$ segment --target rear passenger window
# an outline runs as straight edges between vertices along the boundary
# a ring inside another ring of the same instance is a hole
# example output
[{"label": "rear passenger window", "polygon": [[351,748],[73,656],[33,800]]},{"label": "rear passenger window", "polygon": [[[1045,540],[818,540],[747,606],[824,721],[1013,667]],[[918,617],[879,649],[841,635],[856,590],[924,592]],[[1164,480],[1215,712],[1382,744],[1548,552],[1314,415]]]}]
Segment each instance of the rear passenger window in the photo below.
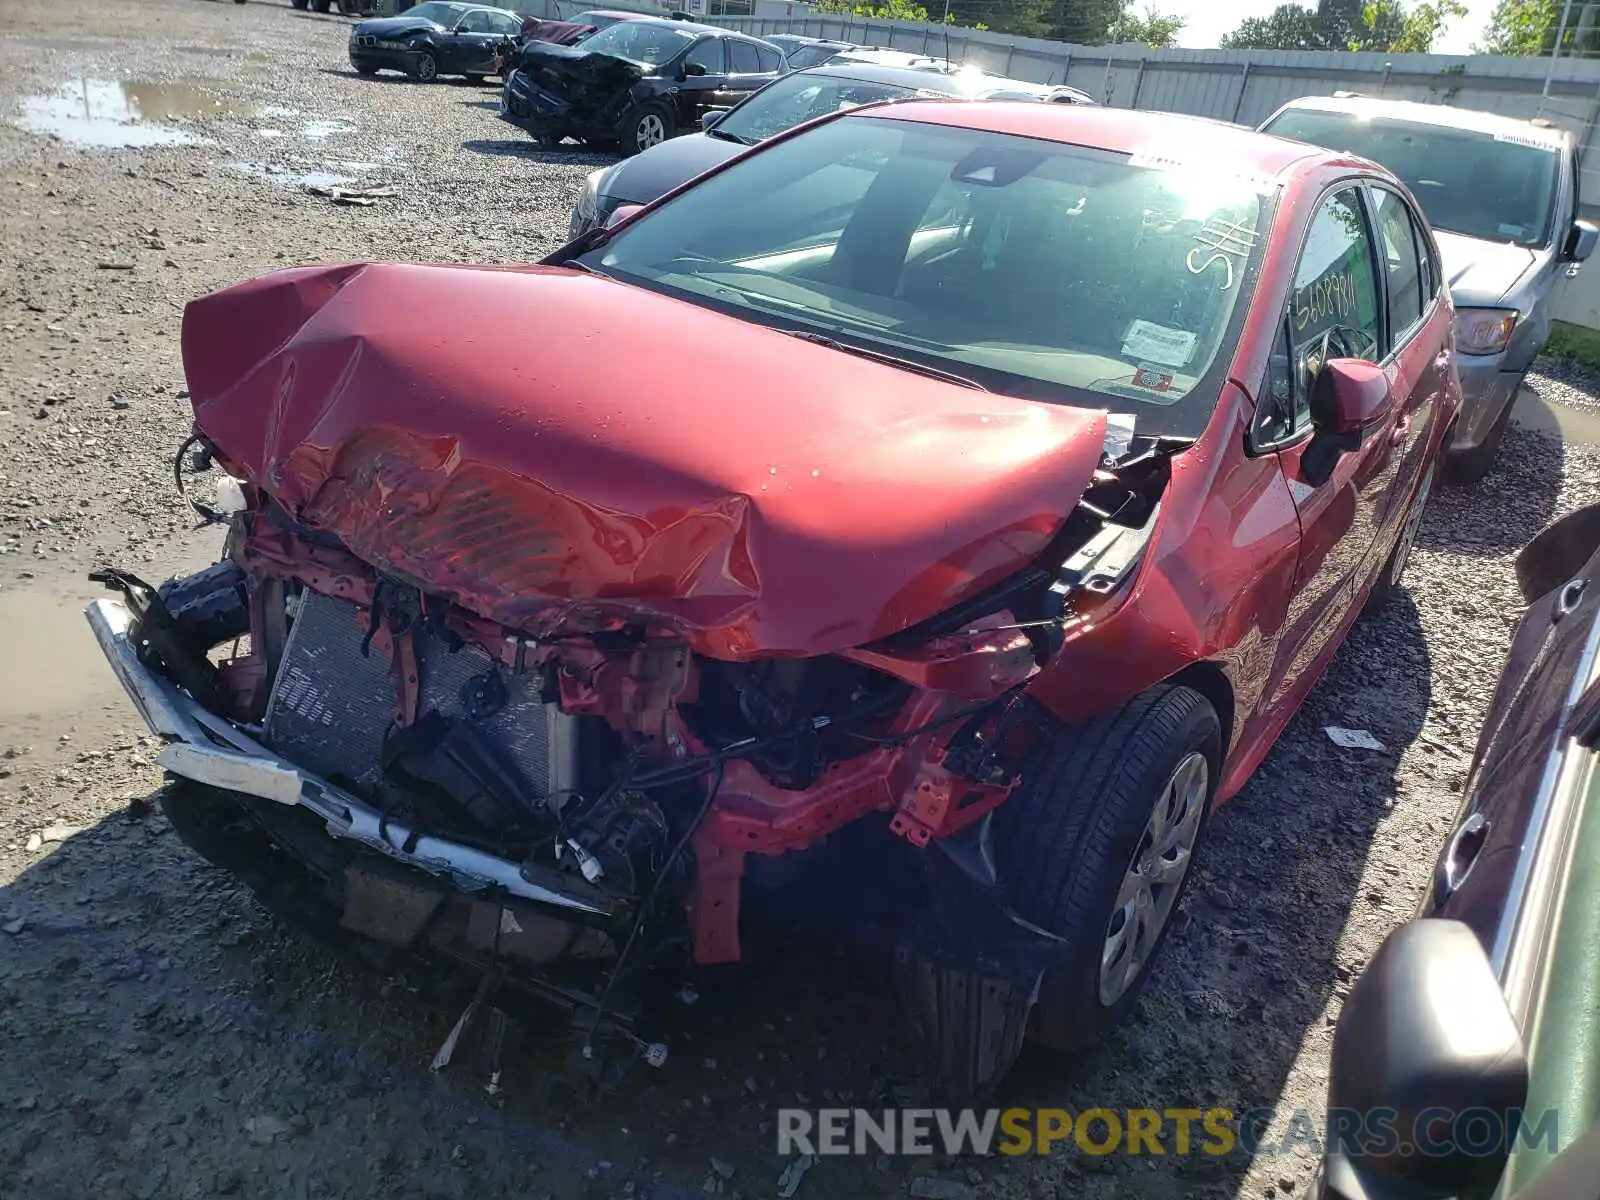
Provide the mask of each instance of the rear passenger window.
[{"label": "rear passenger window", "polygon": [[730,41],[727,46],[729,54],[729,74],[755,74],[760,72],[760,64],[755,45],[740,41]]},{"label": "rear passenger window", "polygon": [[756,47],[761,73],[776,73],[781,70],[782,57],[775,51],[764,47]]},{"label": "rear passenger window", "polygon": [[1379,246],[1389,301],[1391,338],[1391,348],[1402,344],[1419,321],[1424,307],[1423,280],[1411,214],[1407,205],[1395,192],[1374,187],[1370,192],[1374,202]]}]

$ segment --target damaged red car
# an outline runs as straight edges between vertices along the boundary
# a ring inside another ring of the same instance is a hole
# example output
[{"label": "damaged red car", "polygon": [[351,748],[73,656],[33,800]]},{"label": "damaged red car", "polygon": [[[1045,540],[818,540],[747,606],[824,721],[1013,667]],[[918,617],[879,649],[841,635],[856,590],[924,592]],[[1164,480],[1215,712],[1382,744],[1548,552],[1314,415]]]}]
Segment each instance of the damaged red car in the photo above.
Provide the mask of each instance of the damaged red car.
[{"label": "damaged red car", "polygon": [[1101,108],[921,99],[863,106],[782,135],[531,267],[356,264],[282,270],[191,302],[182,330],[199,457],[227,474],[207,514],[228,524],[224,559],[156,590],[119,571],[87,614],[112,665],[164,746],[167,809],[182,836],[298,920],[388,947],[469,962],[571,1011],[577,1062],[661,1058],[645,981],[748,955],[763,900],[807,880],[877,931],[939,1080],[967,1097],[992,1091],[1030,1035],[1060,1049],[1089,1046],[1129,1009],[1148,976],[1215,806],[1240,790],[1362,612],[1399,584],[1460,397],[1437,247],[1407,190],[1377,165],[1214,122]]}]

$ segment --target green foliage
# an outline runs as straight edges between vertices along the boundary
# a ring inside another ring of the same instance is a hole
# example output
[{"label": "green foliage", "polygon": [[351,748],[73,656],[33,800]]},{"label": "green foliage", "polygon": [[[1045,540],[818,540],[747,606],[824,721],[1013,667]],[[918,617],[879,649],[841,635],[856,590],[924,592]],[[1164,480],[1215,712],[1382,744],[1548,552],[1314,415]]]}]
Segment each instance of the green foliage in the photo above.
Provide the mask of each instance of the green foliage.
[{"label": "green foliage", "polygon": [[1184,18],[1159,12],[1154,4],[1147,4],[1142,14],[1135,13],[1130,4],[1107,31],[1106,40],[1112,44],[1142,43],[1158,49],[1171,48],[1186,22]]},{"label": "green foliage", "polygon": [[1266,17],[1248,19],[1220,42],[1225,49],[1251,49],[1416,52],[1427,52],[1452,21],[1467,15],[1463,0],[1421,0],[1408,4],[1400,0],[1318,0],[1315,9],[1296,3],[1283,3]]},{"label": "green foliage", "polygon": [[1547,53],[1552,49],[1558,25],[1560,5],[1557,0],[1500,0],[1493,12],[1483,41],[1478,48],[1483,53],[1513,56],[1534,56]]}]

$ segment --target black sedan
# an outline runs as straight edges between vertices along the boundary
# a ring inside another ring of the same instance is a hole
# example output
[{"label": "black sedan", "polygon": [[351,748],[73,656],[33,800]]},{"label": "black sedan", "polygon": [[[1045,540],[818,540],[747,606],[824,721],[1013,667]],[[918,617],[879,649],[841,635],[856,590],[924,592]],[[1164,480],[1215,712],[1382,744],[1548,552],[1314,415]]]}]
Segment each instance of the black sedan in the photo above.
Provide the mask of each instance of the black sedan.
[{"label": "black sedan", "polygon": [[500,54],[520,36],[523,20],[519,14],[500,8],[441,0],[427,0],[399,16],[358,22],[351,29],[348,47],[350,63],[360,75],[371,76],[384,69],[400,70],[420,82],[430,82],[443,75],[459,75],[478,82],[497,71]]},{"label": "black sedan", "polygon": [[1595,1195],[1600,1173],[1600,850],[1600,505],[1567,516],[1536,538],[1517,559],[1518,580],[1529,602],[1482,730],[1458,823],[1447,843],[1418,916],[1387,938],[1346,1001],[1334,1035],[1325,1159],[1311,1195],[1317,1200],[1499,1196],[1504,1200],[1552,1200]]},{"label": "black sedan", "polygon": [[751,37],[683,20],[646,19],[616,23],[569,47],[531,40],[520,51],[517,67],[506,77],[501,114],[552,145],[571,135],[590,143],[617,144],[625,156],[659,145],[681,130],[696,127],[704,109],[727,107],[781,76],[782,56],[776,48]]},{"label": "black sedan", "polygon": [[866,103],[921,95],[985,99],[1044,99],[1050,92],[1045,86],[973,72],[944,73],[897,67],[842,64],[813,68],[785,76],[731,110],[707,115],[702,133],[679,138],[626,161],[590,173],[571,216],[572,237],[606,221],[622,204],[646,204],[748,147],[821,115]]}]

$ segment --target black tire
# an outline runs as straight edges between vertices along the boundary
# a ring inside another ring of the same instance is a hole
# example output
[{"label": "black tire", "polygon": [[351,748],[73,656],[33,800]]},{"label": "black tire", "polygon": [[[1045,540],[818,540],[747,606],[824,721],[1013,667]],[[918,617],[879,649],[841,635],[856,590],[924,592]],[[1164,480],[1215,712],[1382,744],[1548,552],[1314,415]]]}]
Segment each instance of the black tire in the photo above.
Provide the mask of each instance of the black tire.
[{"label": "black tire", "polygon": [[671,110],[664,104],[652,101],[635,106],[629,113],[623,124],[623,134],[620,140],[619,151],[623,157],[631,157],[646,149],[647,131],[659,129],[661,142],[673,136],[673,122]]},{"label": "black tire", "polygon": [[310,0],[311,11],[321,14],[328,14],[331,7],[331,0]]},{"label": "black tire", "polygon": [[308,8],[308,0],[289,0],[294,9],[303,11]]},{"label": "black tire", "polygon": [[[998,865],[1017,913],[1064,939],[1062,959],[1045,975],[1028,1031],[1038,1042],[1067,1053],[1092,1047],[1132,1009],[1158,956],[1193,870],[1219,779],[1223,740],[1217,714],[1205,698],[1187,687],[1163,686],[1147,692],[1112,713],[1078,725],[1061,726],[1042,713],[1040,719],[1056,726],[1017,793],[1000,808],[996,828]],[[1122,884],[1142,846],[1146,828],[1176,769],[1197,752],[1207,765],[1203,804],[1188,861],[1140,967],[1122,992],[1108,1005],[1100,995],[1101,959]]]},{"label": "black tire", "polygon": [[423,83],[434,83],[438,77],[438,61],[435,55],[430,51],[425,50],[418,53],[415,63],[408,72],[411,78]]},{"label": "black tire", "polygon": [[1522,387],[1522,378],[1519,377],[1511,398],[1481,444],[1469,451],[1449,454],[1445,461],[1444,480],[1454,486],[1468,486],[1481,481],[1492,470]]},{"label": "black tire", "polygon": [[376,66],[372,65],[359,65],[354,68],[359,75],[365,77],[371,77],[376,75],[380,69]]},{"label": "black tire", "polygon": [[1363,612],[1370,614],[1384,607],[1401,588],[1404,576],[1434,483],[1440,471],[1436,461],[1426,471],[1409,503],[1408,513],[1403,522],[1395,544],[1369,594]]},{"label": "black tire", "polygon": [[159,596],[181,628],[191,637],[195,646],[208,649],[247,634],[250,628],[249,604],[246,575],[233,561],[222,561],[190,577],[168,581],[157,590]]}]

